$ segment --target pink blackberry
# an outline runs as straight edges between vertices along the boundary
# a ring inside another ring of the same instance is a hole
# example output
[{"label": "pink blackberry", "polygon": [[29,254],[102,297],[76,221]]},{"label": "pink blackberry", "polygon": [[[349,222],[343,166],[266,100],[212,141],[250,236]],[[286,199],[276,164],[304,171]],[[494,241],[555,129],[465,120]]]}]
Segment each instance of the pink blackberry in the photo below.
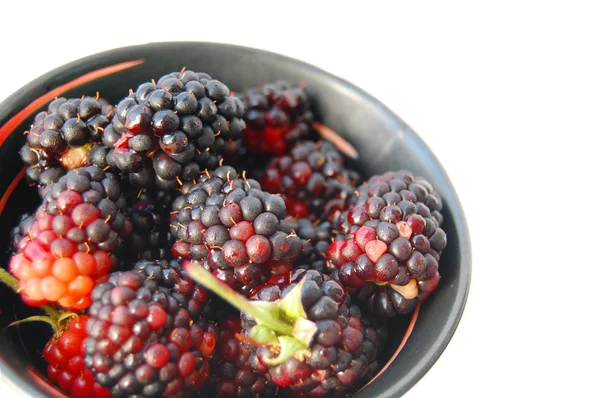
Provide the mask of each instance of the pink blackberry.
[{"label": "pink blackberry", "polygon": [[351,199],[352,205],[342,221],[343,239],[333,242],[328,250],[328,258],[331,264],[337,268],[333,276],[350,290],[357,301],[367,303],[370,308],[382,316],[388,317],[412,311],[418,301],[422,301],[435,290],[440,279],[438,264],[447,240],[445,232],[440,228],[442,203],[441,199],[426,180],[401,170],[374,177],[357,189],[357,196]]},{"label": "pink blackberry", "polygon": [[184,266],[187,272],[196,280],[241,310],[244,343],[251,354],[248,361],[255,372],[265,375],[268,380],[281,388],[286,388],[296,394],[305,394],[309,396],[328,396],[350,391],[354,388],[359,387],[371,370],[371,364],[376,362],[378,345],[373,343],[371,339],[379,340],[377,332],[364,325],[359,308],[350,304],[350,298],[339,283],[315,270],[296,270],[285,279],[280,276],[280,281],[255,288],[250,295],[250,302],[217,280],[201,266],[190,263]]},{"label": "pink blackberry", "polygon": [[160,282],[147,276],[143,271],[114,272],[108,281],[97,286],[92,293],[93,302],[88,312],[85,364],[92,372],[100,385],[109,389],[113,397],[138,396],[182,396],[186,393],[198,390],[210,375],[209,359],[215,350],[217,332],[214,326],[201,320],[193,320],[188,310],[182,307],[169,288],[162,286]]},{"label": "pink blackberry", "polygon": [[72,170],[50,186],[42,204],[35,213],[35,220],[31,226],[28,233],[21,238],[17,245],[19,252],[12,257],[9,264],[10,271],[19,280],[21,295],[26,302],[39,305],[49,302],[55,302],[65,308],[84,309],[90,305],[90,293],[95,284],[105,279],[117,260],[113,253],[121,247],[124,238],[132,231],[130,221],[121,213],[126,201],[121,194],[118,179],[113,175],[105,172],[95,166],[89,166]]},{"label": "pink blackberry", "polygon": [[346,210],[344,205],[346,198],[352,195],[359,181],[359,177],[357,173],[345,167],[343,155],[330,143],[325,141],[314,142],[310,141],[302,141],[295,144],[291,149],[288,155],[279,156],[270,161],[266,168],[262,183],[265,190],[272,193],[282,193],[291,216],[299,218],[307,217],[316,220],[320,219],[324,220],[331,219],[336,211]]},{"label": "pink blackberry", "polygon": [[312,115],[308,98],[302,87],[293,86],[283,80],[274,83],[266,84],[237,94],[245,106],[244,120],[246,121],[247,127],[245,134],[245,146],[249,152],[260,154],[280,155],[287,152],[294,143],[309,138]]},{"label": "pink blackberry", "polygon": [[[183,195],[176,199],[173,205],[173,219],[171,223],[171,234],[176,240],[172,247],[173,255],[177,258],[198,260],[208,269],[212,270],[217,277],[237,289],[247,291],[257,285],[265,282],[272,273],[279,273],[280,262],[289,262],[300,254],[302,244],[301,239],[294,233],[284,231],[282,224],[287,215],[285,203],[280,196],[263,192],[258,182],[240,177],[232,167],[222,166],[206,175],[197,183],[184,186],[182,190]],[[284,265],[284,272],[291,270],[291,265]]]},{"label": "pink blackberry", "polygon": [[137,187],[150,187],[154,185],[166,190],[174,190],[183,183],[198,178],[201,171],[216,168],[227,151],[237,152],[245,127],[243,116],[244,108],[239,99],[232,96],[226,85],[204,73],[196,73],[191,71],[169,73],[158,80],[144,83],[118,104],[112,123],[104,130],[103,141],[106,146],[112,149],[107,156],[108,163],[115,166],[129,177],[130,182]]},{"label": "pink blackberry", "polygon": [[27,164],[26,179],[29,183],[42,188],[58,180],[67,170],[91,164],[88,154],[92,146],[101,141],[101,134],[109,122],[112,114],[112,107],[104,99],[89,97],[72,99],[58,98],[50,103],[47,110],[39,113],[35,117],[34,122],[27,134],[27,141],[20,151],[22,160]]}]

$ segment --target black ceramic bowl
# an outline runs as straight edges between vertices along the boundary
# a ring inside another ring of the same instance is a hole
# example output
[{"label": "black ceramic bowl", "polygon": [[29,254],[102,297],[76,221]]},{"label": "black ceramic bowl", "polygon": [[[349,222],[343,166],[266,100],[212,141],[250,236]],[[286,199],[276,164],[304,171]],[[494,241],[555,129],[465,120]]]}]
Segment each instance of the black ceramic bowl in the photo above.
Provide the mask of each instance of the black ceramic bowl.
[{"label": "black ceramic bowl", "polygon": [[[432,366],[446,347],[458,324],[464,308],[469,288],[471,265],[470,243],[465,217],[458,198],[446,173],[426,144],[398,117],[377,100],[353,85],[312,66],[280,55],[253,49],[222,44],[189,42],[152,44],[112,50],[76,61],[43,75],[18,91],[0,105],[0,224],[0,242],[8,243],[10,228],[18,222],[19,214],[34,209],[38,200],[35,192],[20,181],[22,166],[18,152],[24,141],[23,133],[31,123],[35,112],[56,96],[75,97],[98,92],[113,103],[123,98],[130,88],[135,88],[139,83],[183,67],[197,71],[204,71],[221,80],[235,91],[278,79],[285,79],[295,83],[304,83],[311,99],[317,120],[336,130],[358,149],[360,158],[352,164],[366,177],[389,170],[407,168],[427,178],[441,195],[444,202],[444,228],[448,236],[448,243],[440,264],[441,281],[438,288],[423,305],[412,334],[402,351],[379,377],[355,396],[364,397],[398,397],[411,388]],[[0,374],[3,380],[27,396],[49,396],[53,393],[36,374],[35,369],[45,369],[40,354],[48,334],[46,326],[30,325],[7,329],[0,336]],[[21,319],[33,313],[8,288],[0,287],[0,330],[16,319]],[[390,326],[389,356],[398,346],[407,329],[408,319],[396,319]],[[5,244],[1,244],[0,264],[7,265],[8,257],[4,250]]]}]

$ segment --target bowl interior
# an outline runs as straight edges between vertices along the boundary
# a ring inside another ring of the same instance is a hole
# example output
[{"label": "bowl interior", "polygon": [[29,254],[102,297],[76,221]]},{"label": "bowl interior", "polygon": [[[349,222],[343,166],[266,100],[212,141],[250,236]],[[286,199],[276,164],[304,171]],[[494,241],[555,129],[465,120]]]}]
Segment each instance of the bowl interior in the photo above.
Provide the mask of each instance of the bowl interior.
[{"label": "bowl interior", "polygon": [[[350,163],[365,177],[390,170],[406,168],[427,178],[444,199],[444,228],[448,236],[448,244],[440,263],[441,280],[437,291],[424,303],[412,335],[401,353],[377,380],[356,395],[362,397],[397,397],[414,385],[435,362],[449,341],[458,323],[467,297],[470,274],[470,250],[468,233],[460,203],[448,177],[435,157],[418,136],[400,119],[375,99],[348,83],[309,65],[280,55],[242,47],[210,43],[161,43],[113,50],[77,61],[48,73],[26,86],[0,105],[0,126],[31,102],[49,90],[91,71],[110,65],[142,58],[143,64],[90,82],[66,92],[62,96],[73,97],[100,92],[103,97],[114,103],[126,96],[129,88],[135,89],[139,83],[182,68],[206,72],[223,81],[234,91],[279,79],[305,84],[318,120],[331,127],[351,142],[359,152],[361,158]],[[45,325],[28,325],[7,329],[0,337],[0,375],[31,395],[44,394],[24,369],[34,367],[44,369],[44,364],[39,354],[49,335]],[[31,115],[9,135],[0,148],[0,199],[22,168],[18,152],[25,140],[23,133],[32,122]],[[8,242],[10,229],[17,223],[20,214],[34,210],[38,202],[37,193],[21,182],[10,196],[0,217],[0,242]],[[33,314],[8,288],[0,287],[0,328],[4,329],[9,323]],[[404,334],[409,320],[405,317],[395,319],[390,325],[389,355],[395,350]],[[0,265],[8,264],[8,255],[1,244]]]}]

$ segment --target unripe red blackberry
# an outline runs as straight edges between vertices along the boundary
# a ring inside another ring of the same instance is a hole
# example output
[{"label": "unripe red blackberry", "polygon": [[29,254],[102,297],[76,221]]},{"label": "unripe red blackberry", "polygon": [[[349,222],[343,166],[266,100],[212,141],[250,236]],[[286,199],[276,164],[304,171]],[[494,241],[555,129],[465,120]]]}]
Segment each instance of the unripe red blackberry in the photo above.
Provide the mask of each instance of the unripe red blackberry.
[{"label": "unripe red blackberry", "polygon": [[46,110],[37,114],[30,129],[27,133],[27,141],[20,151],[22,160],[27,164],[26,179],[29,183],[42,188],[58,180],[68,170],[89,165],[91,162],[88,155],[90,148],[101,141],[101,135],[111,118],[112,114],[112,107],[104,99],[89,97],[72,99],[58,98],[51,102]]},{"label": "unripe red blackberry", "polygon": [[239,177],[235,169],[224,165],[206,175],[197,183],[184,186],[182,190],[183,195],[176,199],[173,205],[173,219],[171,223],[171,234],[176,240],[172,247],[173,256],[200,261],[205,268],[212,270],[217,277],[237,289],[247,291],[257,285],[265,282],[271,274],[268,262],[273,261],[290,261],[300,254],[302,243],[300,237],[281,226],[287,215],[286,205],[280,196],[263,192],[257,181]]},{"label": "unripe red blackberry", "polygon": [[48,342],[45,346],[42,355],[48,363],[47,370],[48,379],[54,384],[59,386],[60,390],[74,398],[110,398],[110,390],[101,386],[96,382],[92,373],[84,366],[85,342],[87,336],[86,327],[88,316],[84,315],[79,315],[70,320],[67,327],[57,332]]},{"label": "unripe red blackberry", "polygon": [[201,320],[194,321],[188,310],[182,307],[173,295],[173,291],[161,285],[159,281],[148,278],[144,272],[129,271],[113,273],[108,281],[97,286],[92,293],[93,303],[88,312],[85,366],[91,370],[99,384],[110,389],[113,397],[138,396],[182,396],[186,393],[198,390],[210,375],[209,359],[213,354],[216,343],[217,332],[214,326]]},{"label": "unripe red blackberry", "polygon": [[28,232],[18,243],[19,252],[11,258],[9,266],[11,272],[19,279],[21,295],[30,304],[36,303],[40,305],[46,302],[56,302],[64,308],[83,309],[90,305],[90,293],[95,284],[105,279],[117,260],[114,252],[119,249],[124,240],[131,232],[131,222],[121,213],[125,205],[125,200],[121,193],[117,177],[94,166],[90,166],[71,170],[48,188],[48,192],[35,214],[35,219]]},{"label": "unripe red blackberry", "polygon": [[356,186],[359,182],[359,176],[355,171],[348,169],[344,166],[344,157],[331,143],[324,141],[315,142],[309,141],[302,141],[295,144],[288,154],[276,157],[268,164],[262,181],[262,185],[266,191],[273,193],[281,193],[292,216],[299,218],[307,217],[313,220],[323,220],[332,219],[336,211],[345,210],[344,205],[346,199],[353,194]]},{"label": "unripe red blackberry", "polygon": [[242,137],[245,127],[243,118],[244,108],[240,100],[230,95],[229,87],[204,73],[196,73],[191,71],[169,73],[158,80],[141,84],[136,90],[118,104],[115,117],[103,134],[103,143],[112,149],[107,160],[129,176],[130,182],[137,187],[149,187],[155,185],[161,189],[174,190],[184,183],[198,178],[201,171],[217,167],[228,149],[234,151]]},{"label": "unripe red blackberry", "polygon": [[245,105],[244,119],[247,125],[245,136],[245,145],[248,151],[254,153],[279,155],[285,153],[296,142],[309,138],[312,115],[308,98],[302,87],[293,86],[283,80],[273,83],[267,84],[236,94]]},{"label": "unripe red blackberry", "polygon": [[422,301],[436,288],[440,278],[438,267],[441,254],[446,245],[446,233],[439,227],[443,219],[441,214],[442,200],[426,180],[405,171],[399,171],[373,177],[357,189],[358,195],[350,201],[352,205],[342,219],[343,238],[332,243],[328,250],[328,259],[337,269],[332,276],[349,289],[353,289],[353,297],[359,302],[369,303],[370,308],[382,316],[388,317],[412,311],[418,301]]}]

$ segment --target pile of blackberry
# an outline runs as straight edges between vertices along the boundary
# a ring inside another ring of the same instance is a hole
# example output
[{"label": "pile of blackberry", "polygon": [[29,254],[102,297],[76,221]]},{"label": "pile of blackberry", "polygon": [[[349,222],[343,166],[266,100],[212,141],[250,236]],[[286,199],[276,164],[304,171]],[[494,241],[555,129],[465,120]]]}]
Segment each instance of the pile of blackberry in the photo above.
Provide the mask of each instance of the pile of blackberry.
[{"label": "pile of blackberry", "polygon": [[334,396],[355,393],[378,373],[392,350],[386,350],[389,318],[406,316],[435,291],[441,279],[440,264],[447,239],[443,229],[442,200],[428,181],[407,171],[391,171],[362,181],[334,143],[313,136],[310,99],[303,86],[280,81],[232,93],[227,85],[204,73],[182,70],[139,85],[113,107],[97,96],[55,100],[35,118],[21,151],[28,183],[36,187],[42,198],[40,206],[23,215],[11,232],[9,270],[16,280],[0,272],[0,280],[16,289],[26,304],[42,308],[48,316],[34,318],[53,325],[43,352],[49,382],[70,397],[179,397],[196,395],[225,397]]}]

